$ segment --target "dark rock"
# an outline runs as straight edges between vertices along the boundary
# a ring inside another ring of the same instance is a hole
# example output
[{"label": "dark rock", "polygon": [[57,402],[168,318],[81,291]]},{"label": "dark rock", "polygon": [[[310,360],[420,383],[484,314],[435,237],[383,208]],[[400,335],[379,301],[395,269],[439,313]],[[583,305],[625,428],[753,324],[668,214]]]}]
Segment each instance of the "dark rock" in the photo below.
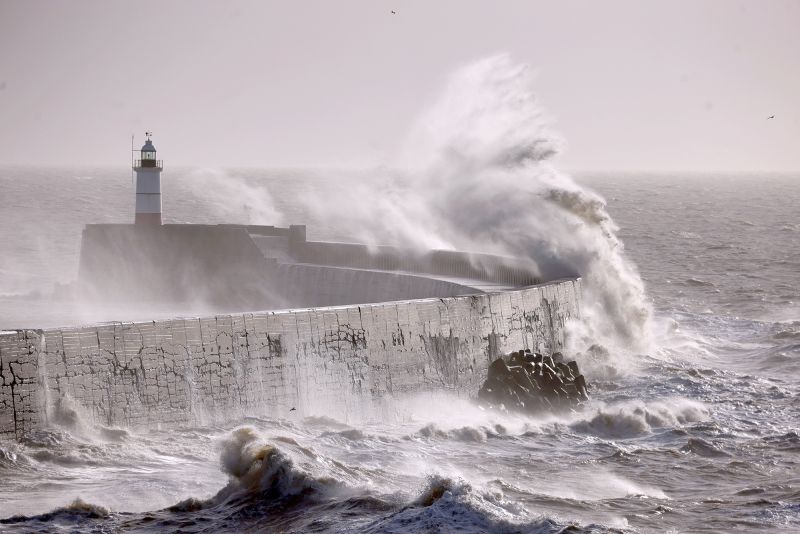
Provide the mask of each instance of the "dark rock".
[{"label": "dark rock", "polygon": [[543,358],[542,354],[536,353],[527,353],[526,356],[526,361],[529,361],[533,363],[541,363],[543,359]]},{"label": "dark rock", "polygon": [[577,362],[573,361],[571,361],[566,364],[569,368],[571,371],[572,375],[576,377],[576,376],[580,374],[578,367]]},{"label": "dark rock", "polygon": [[579,393],[584,400],[588,400],[588,394],[585,380],[583,376],[579,374],[575,379],[574,383]]},{"label": "dark rock", "polygon": [[526,362],[524,353],[522,350],[517,352],[512,352],[508,359],[508,365],[521,365]]},{"label": "dark rock", "polygon": [[509,372],[509,368],[505,361],[501,357],[490,364],[488,371],[488,380],[495,379],[505,377]]},{"label": "dark rock", "polygon": [[528,413],[571,408],[588,399],[586,382],[575,361],[564,363],[563,353],[556,353],[552,356],[544,356],[526,349],[513,352],[492,362],[488,369],[487,378],[477,394],[481,402],[491,407]]},{"label": "dark rock", "polygon": [[556,368],[566,379],[570,380],[574,380],[575,376],[570,367],[564,363],[556,362]]}]

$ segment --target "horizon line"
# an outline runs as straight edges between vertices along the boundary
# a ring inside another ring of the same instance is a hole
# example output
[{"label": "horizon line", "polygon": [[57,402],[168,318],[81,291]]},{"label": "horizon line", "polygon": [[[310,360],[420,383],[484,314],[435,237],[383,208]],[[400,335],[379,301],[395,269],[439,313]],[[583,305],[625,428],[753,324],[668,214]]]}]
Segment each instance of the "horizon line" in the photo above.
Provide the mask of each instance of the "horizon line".
[{"label": "horizon line", "polygon": [[[666,175],[670,174],[693,175],[723,174],[730,175],[755,174],[789,175],[800,174],[800,169],[766,169],[762,168],[734,169],[667,169],[645,168],[632,169],[616,168],[589,168],[583,167],[577,168],[553,166],[559,171],[568,174],[582,175],[599,174],[621,174],[628,175],[639,174]],[[309,164],[287,164],[265,165],[246,164],[242,165],[203,165],[179,163],[168,167],[183,170],[198,169],[221,170],[271,170],[342,171],[361,172],[380,169],[389,170],[403,170],[403,168],[385,165],[360,166]],[[96,168],[119,169],[130,169],[130,163],[121,164],[105,163],[37,163],[1,162],[0,168],[68,168],[85,169]]]}]

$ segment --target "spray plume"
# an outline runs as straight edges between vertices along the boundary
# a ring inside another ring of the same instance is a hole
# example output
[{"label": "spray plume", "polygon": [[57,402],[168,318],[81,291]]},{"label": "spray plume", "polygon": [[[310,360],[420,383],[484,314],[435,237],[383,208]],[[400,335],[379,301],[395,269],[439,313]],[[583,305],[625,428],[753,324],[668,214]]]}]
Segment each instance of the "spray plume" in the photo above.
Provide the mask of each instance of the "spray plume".
[{"label": "spray plume", "polygon": [[260,184],[248,181],[240,176],[217,169],[204,168],[191,171],[187,179],[191,185],[192,195],[208,204],[204,207],[212,212],[215,219],[228,223],[243,224],[258,224],[281,225],[284,217],[276,207],[272,197],[267,188]]},{"label": "spray plume", "polygon": [[405,148],[400,167],[410,170],[380,172],[369,181],[357,178],[320,198],[312,199],[310,209],[323,220],[336,220],[361,240],[371,243],[390,242],[422,249],[439,248],[498,254],[529,259],[531,270],[545,280],[580,274],[583,278],[584,300],[582,306],[583,322],[572,329],[571,348],[577,352],[596,342],[613,349],[644,350],[649,346],[650,307],[637,268],[623,255],[623,246],[616,236],[617,227],[609,216],[603,198],[578,186],[569,176],[557,171],[549,162],[562,143],[549,129],[538,102],[531,91],[531,73],[506,55],[496,55],[465,66],[451,75],[440,99],[419,119]]}]

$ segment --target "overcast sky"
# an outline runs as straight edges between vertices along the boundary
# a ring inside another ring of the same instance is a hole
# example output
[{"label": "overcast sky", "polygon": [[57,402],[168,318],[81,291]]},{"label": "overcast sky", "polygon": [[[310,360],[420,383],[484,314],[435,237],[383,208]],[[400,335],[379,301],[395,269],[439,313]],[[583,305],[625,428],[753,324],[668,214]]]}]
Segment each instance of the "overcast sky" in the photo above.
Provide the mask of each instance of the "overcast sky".
[{"label": "overcast sky", "polygon": [[800,171],[800,0],[778,1],[501,1],[368,0],[358,1],[64,1],[0,0],[0,164],[125,164],[129,158],[130,134],[154,130],[156,146],[168,165],[227,166],[311,166],[364,167],[390,161],[416,116],[434,100],[448,73],[469,61],[505,51],[536,71],[536,92],[568,145],[557,164],[571,170]]}]

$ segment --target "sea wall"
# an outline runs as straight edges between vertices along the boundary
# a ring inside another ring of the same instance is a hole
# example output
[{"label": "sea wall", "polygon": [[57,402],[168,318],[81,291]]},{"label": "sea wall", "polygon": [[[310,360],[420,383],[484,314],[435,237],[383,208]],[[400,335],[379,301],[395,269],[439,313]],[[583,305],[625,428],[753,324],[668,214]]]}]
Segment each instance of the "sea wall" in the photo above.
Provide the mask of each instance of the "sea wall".
[{"label": "sea wall", "polygon": [[282,297],[286,303],[283,307],[312,307],[335,306],[429,298],[438,298],[483,293],[476,288],[426,276],[319,265],[295,264],[279,264],[275,270],[275,278],[280,284]]},{"label": "sea wall", "polygon": [[517,287],[537,284],[543,281],[533,275],[536,266],[529,260],[485,254],[481,254],[447,250],[422,251],[388,246],[369,246],[365,244],[303,241],[297,236],[291,245],[292,255],[296,260],[307,263],[366,269],[394,270],[482,280],[511,285]]},{"label": "sea wall", "polygon": [[477,292],[474,288],[438,279],[434,276],[484,281],[515,287],[528,286],[542,282],[531,274],[535,266],[519,259],[454,251],[417,251],[385,246],[370,247],[362,244],[306,241],[305,225],[293,225],[287,228],[268,226],[169,224],[163,225],[89,224],[83,230],[77,289],[82,298],[99,303],[163,303],[201,306],[217,311],[333,306],[434,297],[448,297]]},{"label": "sea wall", "polygon": [[275,307],[278,300],[273,297],[273,271],[276,263],[266,259],[251,238],[245,228],[228,225],[207,225],[173,224],[162,225],[92,224],[83,229],[78,279],[82,296],[99,302],[202,302],[217,310],[246,309],[265,309]]},{"label": "sea wall", "polygon": [[222,415],[243,414],[285,415],[294,406],[302,414],[355,411],[364,399],[418,392],[448,390],[474,397],[494,355],[523,346],[546,354],[563,349],[565,321],[579,316],[580,280],[565,280],[501,293],[300,310],[262,312],[136,323],[121,323],[46,330],[23,330],[0,333],[0,437],[19,439],[28,432],[42,427],[62,409],[65,400],[80,410],[87,422],[97,425],[134,427],[199,422]]}]

